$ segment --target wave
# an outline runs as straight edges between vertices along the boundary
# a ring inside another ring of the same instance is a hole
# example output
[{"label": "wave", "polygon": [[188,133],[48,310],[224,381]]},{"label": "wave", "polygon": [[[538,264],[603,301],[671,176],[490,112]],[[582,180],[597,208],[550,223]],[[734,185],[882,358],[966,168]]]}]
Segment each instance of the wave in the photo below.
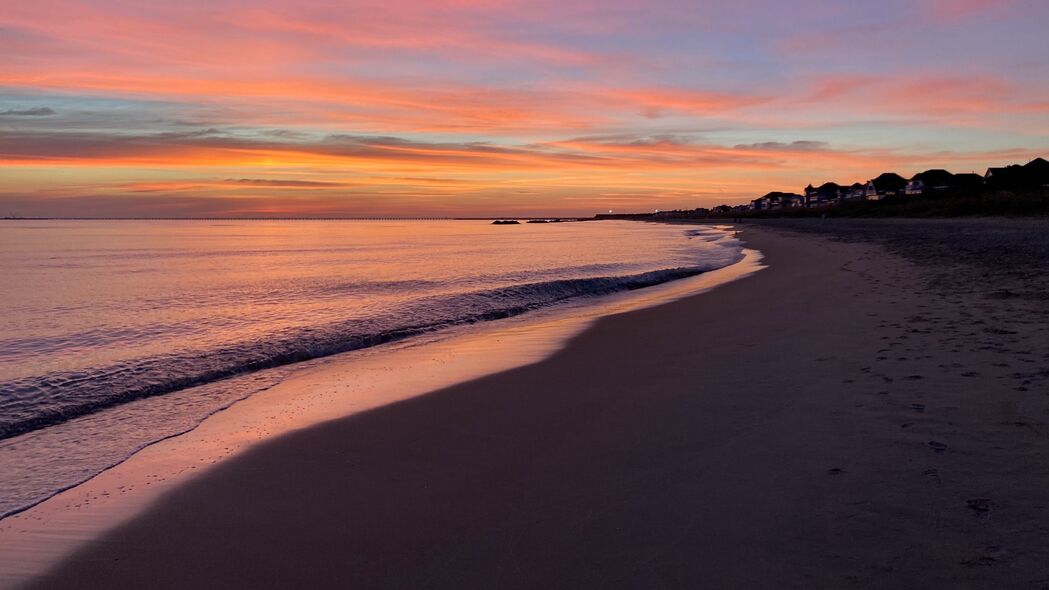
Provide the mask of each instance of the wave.
[{"label": "wave", "polygon": [[631,275],[552,280],[415,300],[394,312],[375,317],[353,318],[327,325],[295,329],[261,338],[204,350],[184,351],[152,357],[136,359],[100,368],[55,373],[0,382],[0,439],[9,438],[140,399],[169,393],[243,374],[387,343],[449,327],[505,318],[580,297],[597,296],[638,289],[700,274],[714,268],[695,266],[657,270]]}]

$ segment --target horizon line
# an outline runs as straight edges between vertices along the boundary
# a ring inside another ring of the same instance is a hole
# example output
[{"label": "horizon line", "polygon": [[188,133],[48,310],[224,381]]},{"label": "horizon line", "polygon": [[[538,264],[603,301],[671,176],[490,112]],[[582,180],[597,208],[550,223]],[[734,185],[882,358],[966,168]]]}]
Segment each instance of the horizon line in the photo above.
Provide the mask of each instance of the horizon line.
[{"label": "horizon line", "polygon": [[45,221],[49,220],[72,221],[139,221],[143,220],[158,221],[273,221],[277,220],[296,221],[370,221],[379,220],[402,221],[463,220],[532,219],[538,220],[553,219],[591,219],[599,214],[591,216],[438,216],[415,217],[395,216],[378,216],[344,217],[335,216],[313,217],[288,216],[274,217],[252,216],[237,217],[207,216],[160,217],[138,216],[90,217],[83,216],[69,217],[47,216],[38,216],[14,217],[10,216],[0,217],[0,221]]}]

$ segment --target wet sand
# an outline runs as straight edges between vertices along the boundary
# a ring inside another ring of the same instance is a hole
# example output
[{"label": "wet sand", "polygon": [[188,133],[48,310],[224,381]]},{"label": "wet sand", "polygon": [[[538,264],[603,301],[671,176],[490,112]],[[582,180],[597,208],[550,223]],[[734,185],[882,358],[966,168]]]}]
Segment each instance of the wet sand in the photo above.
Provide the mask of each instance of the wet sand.
[{"label": "wet sand", "polygon": [[547,360],[294,433],[260,445],[172,491],[139,517],[75,554],[35,584],[39,587],[134,588],[384,587],[473,588],[597,587],[814,588],[1042,587],[1049,583],[1049,388],[1049,305],[1029,274],[996,276],[994,284],[964,290],[956,283],[989,275],[973,264],[949,272],[918,263],[907,245],[864,237],[850,242],[813,227],[747,226],[742,237],[765,254],[769,269],[693,298],[602,319]]}]

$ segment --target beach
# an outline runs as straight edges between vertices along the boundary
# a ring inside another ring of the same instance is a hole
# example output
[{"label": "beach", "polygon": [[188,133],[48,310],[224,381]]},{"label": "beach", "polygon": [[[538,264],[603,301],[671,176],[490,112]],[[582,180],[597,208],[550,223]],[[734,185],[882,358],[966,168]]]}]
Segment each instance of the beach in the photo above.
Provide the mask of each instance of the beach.
[{"label": "beach", "polygon": [[168,492],[140,515],[81,549],[30,585],[39,588],[205,587],[514,588],[702,587],[707,588],[1042,588],[1049,583],[1049,399],[1049,303],[1040,269],[1044,254],[1044,221],[811,222],[742,224],[740,238],[764,255],[767,269],[702,294],[655,307],[604,317],[544,360],[287,434],[260,444]]}]

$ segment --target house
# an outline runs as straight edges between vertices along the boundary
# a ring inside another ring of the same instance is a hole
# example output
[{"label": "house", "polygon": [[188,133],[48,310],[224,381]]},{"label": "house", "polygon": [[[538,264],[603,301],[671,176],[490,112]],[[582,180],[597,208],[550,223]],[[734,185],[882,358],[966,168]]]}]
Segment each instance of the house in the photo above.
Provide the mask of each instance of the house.
[{"label": "house", "polygon": [[842,196],[843,187],[833,182],[827,182],[816,189],[817,200],[817,204],[822,205],[837,202]]},{"label": "house", "polygon": [[762,211],[771,209],[771,202],[767,197],[764,197],[753,200],[751,203],[753,209],[751,210]]},{"label": "house", "polygon": [[966,192],[971,192],[980,190],[984,184],[984,179],[981,175],[974,173],[961,173],[953,175],[951,185],[951,189],[955,191]]},{"label": "house", "polygon": [[991,167],[987,169],[983,177],[987,184],[991,184],[996,182],[1000,182],[1011,172],[1010,168],[1019,168],[1015,165],[1004,167]]},{"label": "house", "polygon": [[1028,184],[1031,188],[1040,188],[1049,186],[1049,161],[1039,157],[1026,164],[1023,166]]},{"label": "house", "polygon": [[845,189],[843,189],[843,199],[850,200],[862,200],[866,198],[866,187],[864,184],[856,182]]},{"label": "house", "polygon": [[997,190],[1031,190],[1049,186],[1049,161],[1039,157],[1023,165],[1011,165],[1004,167],[988,169],[984,177],[985,184],[990,188]]},{"label": "house", "polygon": [[947,190],[952,187],[953,178],[954,174],[942,169],[931,169],[924,172],[918,173],[908,181],[905,190],[905,194],[910,195],[918,195]]},{"label": "house", "polygon": [[833,182],[828,182],[823,184],[819,188],[814,188],[811,184],[806,187],[804,191],[804,206],[809,207],[814,207],[827,205],[838,201],[843,196],[844,188]]},{"label": "house", "polygon": [[[876,178],[870,181],[869,185],[873,188],[877,198],[872,200],[879,200],[887,197],[904,195],[907,185],[907,180],[895,173],[883,173]],[[867,199],[871,199],[869,192]]]},{"label": "house", "polygon": [[984,182],[990,188],[997,190],[1011,190],[1022,188],[1024,184],[1024,171],[1023,166],[1013,164],[1005,167],[996,167],[988,168],[984,176]]},{"label": "house", "polygon": [[803,202],[804,198],[800,195],[776,191],[773,191],[756,200],[752,201],[755,210],[766,210],[777,209],[785,207],[802,206],[794,204]]}]

